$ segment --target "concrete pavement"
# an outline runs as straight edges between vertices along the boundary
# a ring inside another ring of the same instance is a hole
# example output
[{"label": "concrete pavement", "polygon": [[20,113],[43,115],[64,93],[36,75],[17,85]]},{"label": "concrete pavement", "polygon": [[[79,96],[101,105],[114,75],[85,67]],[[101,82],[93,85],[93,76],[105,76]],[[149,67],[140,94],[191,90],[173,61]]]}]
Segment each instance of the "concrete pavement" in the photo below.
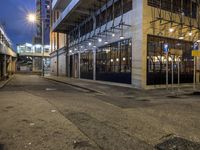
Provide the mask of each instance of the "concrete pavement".
[{"label": "concrete pavement", "polygon": [[[181,85],[183,86],[179,89],[178,87],[174,87],[173,92],[169,84],[169,88],[168,92],[165,88],[158,89],[154,89],[144,90],[134,88],[127,84],[114,83],[110,82],[97,81],[82,79],[78,79],[70,78],[59,76],[46,76],[43,78],[50,80],[62,83],[64,83],[71,86],[77,87],[88,90],[94,92],[108,95],[112,95],[124,97],[148,97],[152,96],[154,97],[162,95],[163,97],[170,96],[179,95],[179,96],[188,94],[193,93],[193,86],[192,84],[188,85]],[[198,91],[200,91],[200,85],[196,85],[197,92]]]},{"label": "concrete pavement", "polygon": [[[160,149],[164,146],[164,149],[174,149],[178,150],[187,149],[200,149],[200,108],[200,100],[198,96],[187,95],[183,97],[172,98],[160,95],[149,94],[143,95],[138,90],[134,91],[135,95],[130,97],[124,96],[124,92],[120,91],[114,95],[113,93],[116,89],[110,89],[105,84],[105,91],[109,89],[113,91],[108,94],[105,92],[99,93],[73,86],[52,81],[46,80],[38,76],[32,75],[16,75],[13,80],[0,90],[0,144],[4,145],[10,150],[14,149],[18,150],[29,149],[33,150],[42,149],[40,150],[87,149],[121,150]],[[104,85],[100,84],[100,88],[104,89]]]}]

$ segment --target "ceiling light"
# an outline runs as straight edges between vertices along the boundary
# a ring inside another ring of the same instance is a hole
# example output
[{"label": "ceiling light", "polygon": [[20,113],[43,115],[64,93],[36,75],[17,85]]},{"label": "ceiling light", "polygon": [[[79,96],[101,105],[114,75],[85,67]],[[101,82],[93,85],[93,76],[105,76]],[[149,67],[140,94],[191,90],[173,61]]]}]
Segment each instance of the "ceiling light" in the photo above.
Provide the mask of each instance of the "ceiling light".
[{"label": "ceiling light", "polygon": [[106,44],[108,44],[108,41],[103,42]]},{"label": "ceiling light", "polygon": [[92,44],[93,43],[89,42],[88,45],[91,46]]},{"label": "ceiling light", "polygon": [[100,38],[98,38],[98,42],[102,42],[102,39]]},{"label": "ceiling light", "polygon": [[112,37],[115,37],[115,33],[112,33]]},{"label": "ceiling light", "polygon": [[120,39],[124,39],[125,38],[122,34],[120,37]]}]

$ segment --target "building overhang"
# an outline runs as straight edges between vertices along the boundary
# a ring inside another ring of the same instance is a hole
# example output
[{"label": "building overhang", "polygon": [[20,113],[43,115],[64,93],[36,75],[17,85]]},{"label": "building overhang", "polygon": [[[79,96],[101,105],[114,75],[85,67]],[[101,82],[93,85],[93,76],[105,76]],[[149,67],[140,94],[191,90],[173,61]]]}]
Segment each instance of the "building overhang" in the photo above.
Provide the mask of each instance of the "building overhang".
[{"label": "building overhang", "polygon": [[17,57],[17,55],[11,48],[7,47],[4,45],[0,43],[0,54],[7,55],[13,57]]},{"label": "building overhang", "polygon": [[73,0],[53,0],[52,3],[52,9],[55,10],[62,10]]},{"label": "building overhang", "polygon": [[53,32],[58,32],[67,33],[73,28],[77,26],[77,24],[84,20],[86,17],[90,16],[91,8],[97,7],[99,5],[99,1],[97,0],[75,0],[71,1],[61,14],[58,20],[53,24],[52,29]]}]

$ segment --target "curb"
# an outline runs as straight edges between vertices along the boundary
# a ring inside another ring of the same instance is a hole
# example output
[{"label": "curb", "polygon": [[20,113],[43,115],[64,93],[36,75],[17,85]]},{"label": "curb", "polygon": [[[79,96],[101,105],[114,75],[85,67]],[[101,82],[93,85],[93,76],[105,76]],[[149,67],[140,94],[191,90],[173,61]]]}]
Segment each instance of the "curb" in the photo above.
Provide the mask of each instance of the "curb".
[{"label": "curb", "polygon": [[5,81],[0,81],[1,82],[2,82],[0,85],[0,90],[2,88],[9,82],[13,79],[14,75],[13,74],[10,78]]},{"label": "curb", "polygon": [[67,85],[82,89],[86,90],[93,93],[103,94],[105,94],[99,91],[88,88],[81,86],[73,84],[70,83],[65,81],[61,81],[59,80],[46,77],[42,77],[45,79],[53,81],[60,83],[67,84]]}]

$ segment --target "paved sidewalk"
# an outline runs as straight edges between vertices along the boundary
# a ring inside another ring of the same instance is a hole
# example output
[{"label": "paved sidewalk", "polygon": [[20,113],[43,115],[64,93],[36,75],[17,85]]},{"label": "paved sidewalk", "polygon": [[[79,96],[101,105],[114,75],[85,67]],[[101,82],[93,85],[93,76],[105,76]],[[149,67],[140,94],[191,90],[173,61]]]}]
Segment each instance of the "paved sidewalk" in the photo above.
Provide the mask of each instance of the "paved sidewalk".
[{"label": "paved sidewalk", "polygon": [[10,79],[0,81],[0,88],[2,88],[11,80],[13,80],[11,79],[15,76],[13,75],[8,78]]},{"label": "paved sidewalk", "polygon": [[[119,84],[108,82],[97,81],[81,79],[77,79],[64,77],[50,76],[45,76],[45,79],[52,80],[54,81],[63,83],[80,88],[90,91],[107,95],[119,96],[124,97],[133,97],[137,96],[142,97],[146,97],[153,96],[151,97],[160,96],[166,96],[181,95],[186,94],[193,93],[193,88],[191,87],[184,87],[179,90],[176,88],[174,88],[174,92],[171,92],[171,90],[167,91],[166,89],[162,89],[146,90],[138,89],[134,88],[129,85],[123,84]],[[200,89],[199,86],[196,88]]]}]

